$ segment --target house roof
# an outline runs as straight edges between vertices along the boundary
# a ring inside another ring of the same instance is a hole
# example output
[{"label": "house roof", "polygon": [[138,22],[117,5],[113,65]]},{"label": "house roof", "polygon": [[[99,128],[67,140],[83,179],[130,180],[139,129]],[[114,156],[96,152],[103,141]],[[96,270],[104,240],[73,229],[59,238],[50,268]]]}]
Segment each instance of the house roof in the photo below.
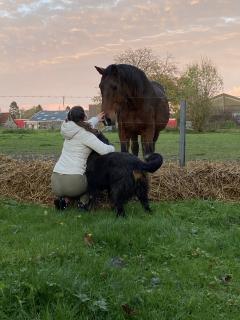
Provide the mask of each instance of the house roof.
[{"label": "house roof", "polygon": [[240,97],[238,97],[224,93],[217,95],[212,98],[212,100],[214,100],[221,97],[227,97],[237,101],[240,102]]},{"label": "house roof", "polygon": [[9,113],[0,113],[0,124],[5,124],[8,119],[10,115]]},{"label": "house roof", "polygon": [[39,112],[35,114],[31,117],[30,121],[63,121],[66,119],[68,111],[39,111]]}]

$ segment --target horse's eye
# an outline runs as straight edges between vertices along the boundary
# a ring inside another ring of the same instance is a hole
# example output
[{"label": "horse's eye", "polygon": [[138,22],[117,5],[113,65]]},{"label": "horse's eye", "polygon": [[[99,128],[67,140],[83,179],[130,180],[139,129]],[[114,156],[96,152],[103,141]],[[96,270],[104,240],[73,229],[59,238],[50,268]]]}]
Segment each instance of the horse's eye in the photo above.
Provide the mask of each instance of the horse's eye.
[{"label": "horse's eye", "polygon": [[117,86],[116,85],[112,85],[111,87],[113,91],[114,89],[114,91],[117,90]]}]

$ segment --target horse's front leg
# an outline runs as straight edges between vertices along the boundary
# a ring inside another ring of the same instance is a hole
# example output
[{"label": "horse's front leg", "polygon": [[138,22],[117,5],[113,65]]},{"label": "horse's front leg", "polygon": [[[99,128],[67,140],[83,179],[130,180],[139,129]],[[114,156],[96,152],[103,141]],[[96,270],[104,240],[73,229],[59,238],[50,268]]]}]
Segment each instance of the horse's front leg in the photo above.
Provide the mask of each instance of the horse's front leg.
[{"label": "horse's front leg", "polygon": [[129,152],[129,147],[130,141],[129,140],[127,141],[121,141],[121,152]]},{"label": "horse's front leg", "polygon": [[160,129],[157,130],[156,129],[154,134],[153,141],[153,152],[155,152],[156,143],[158,139],[160,131]]},{"label": "horse's front leg", "polygon": [[130,138],[130,137],[126,132],[123,127],[122,129],[121,127],[121,130],[119,130],[119,135],[121,147],[121,152],[129,152]]},{"label": "horse's front leg", "polygon": [[139,150],[138,137],[137,135],[133,135],[131,138],[131,147],[132,153],[136,156],[138,156]]}]

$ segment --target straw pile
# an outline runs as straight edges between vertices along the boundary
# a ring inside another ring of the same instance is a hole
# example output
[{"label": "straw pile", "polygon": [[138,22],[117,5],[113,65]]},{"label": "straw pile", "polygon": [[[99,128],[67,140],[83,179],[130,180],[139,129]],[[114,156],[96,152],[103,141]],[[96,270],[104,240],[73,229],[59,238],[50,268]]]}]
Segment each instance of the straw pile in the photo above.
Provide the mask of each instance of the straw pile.
[{"label": "straw pile", "polygon": [[151,176],[150,181],[150,198],[154,200],[160,200],[158,199],[166,200],[189,199],[211,199],[229,201],[240,201],[240,162],[229,162],[225,163],[221,162],[192,161],[187,163],[186,168],[180,168],[175,164],[169,164],[165,165],[158,171]]},{"label": "straw pile", "polygon": [[[150,176],[150,199],[158,201],[161,200],[200,199],[212,199],[228,201],[240,201],[240,162],[234,162],[228,163],[197,161],[199,162],[189,162],[185,168],[179,168],[177,164],[166,164],[158,171]],[[54,163],[53,161],[25,161],[16,160],[0,155],[0,197],[9,197],[18,200],[46,204],[51,204],[53,199],[51,192],[50,179]]]},{"label": "straw pile", "polygon": [[51,161],[25,161],[15,160],[10,158],[0,154],[0,197],[7,197],[22,201],[27,201],[45,204],[51,203],[53,199],[51,192],[50,180],[54,163]]}]

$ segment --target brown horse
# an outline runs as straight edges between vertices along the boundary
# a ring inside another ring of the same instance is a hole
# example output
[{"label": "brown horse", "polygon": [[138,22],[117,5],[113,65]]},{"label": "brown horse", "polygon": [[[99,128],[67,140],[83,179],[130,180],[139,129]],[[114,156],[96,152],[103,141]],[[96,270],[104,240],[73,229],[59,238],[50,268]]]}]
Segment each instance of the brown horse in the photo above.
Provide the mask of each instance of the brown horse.
[{"label": "brown horse", "polygon": [[99,86],[101,91],[102,99],[102,109],[105,113],[106,120],[110,126],[117,120],[122,152],[129,152],[130,140],[132,153],[137,156],[139,151],[138,138],[139,134],[141,138],[142,147],[144,156],[153,153],[155,149],[155,144],[158,138],[160,131],[166,127],[169,119],[169,105],[163,87],[156,82],[148,80],[144,72],[135,66],[124,64],[113,64],[105,68],[95,67],[102,76]]}]

